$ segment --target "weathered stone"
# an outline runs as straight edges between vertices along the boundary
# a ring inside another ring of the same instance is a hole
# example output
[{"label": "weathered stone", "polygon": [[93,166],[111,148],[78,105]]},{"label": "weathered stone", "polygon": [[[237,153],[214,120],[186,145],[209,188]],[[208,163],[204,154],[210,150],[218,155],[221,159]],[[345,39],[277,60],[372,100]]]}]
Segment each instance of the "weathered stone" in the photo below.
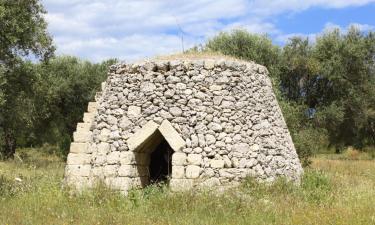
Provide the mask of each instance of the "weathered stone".
[{"label": "weathered stone", "polygon": [[110,188],[117,190],[127,190],[131,189],[132,185],[133,182],[132,182],[131,178],[125,177],[109,177],[105,179],[105,184]]},{"label": "weathered stone", "polygon": [[91,123],[78,123],[77,126],[77,132],[86,132],[90,131],[91,125]]},{"label": "weathered stone", "polygon": [[115,164],[119,163],[120,156],[120,152],[116,151],[112,152],[107,155],[107,163],[110,164]]},{"label": "weathered stone", "polygon": [[80,153],[69,153],[67,157],[67,164],[70,165],[79,165],[90,164],[91,160],[91,156],[90,154]]},{"label": "weathered stone", "polygon": [[188,178],[195,179],[193,178],[198,178],[200,173],[200,167],[195,165],[188,165],[186,168],[186,177]]},{"label": "weathered stone", "polygon": [[130,118],[138,118],[140,116],[141,112],[141,108],[137,106],[130,106],[128,107],[127,116]]},{"label": "weathered stone", "polygon": [[115,177],[117,175],[117,171],[118,167],[117,165],[108,165],[104,166],[103,170],[104,176],[109,177]]},{"label": "weathered stone", "polygon": [[91,153],[92,151],[89,147],[88,143],[78,143],[72,142],[70,146],[70,153]]},{"label": "weathered stone", "polygon": [[153,122],[154,121],[149,121],[149,122],[127,140],[127,144],[128,146],[131,151],[135,151],[138,148],[158,130],[159,125]]},{"label": "weathered stone", "polygon": [[193,180],[191,179],[171,179],[170,182],[169,186],[173,192],[180,191],[186,191],[191,189],[192,187],[193,189]]},{"label": "weathered stone", "polygon": [[223,168],[224,166],[224,161],[222,160],[211,160],[210,165],[212,168]]},{"label": "weathered stone", "polygon": [[185,178],[185,167],[183,166],[174,166],[172,170],[172,178],[176,179],[180,179]]},{"label": "weathered stone", "polygon": [[88,113],[95,113],[97,109],[98,105],[97,102],[89,102],[88,105],[88,111],[87,109]]},{"label": "weathered stone", "polygon": [[182,110],[178,107],[171,107],[169,110],[170,113],[174,116],[181,116],[182,114]]},{"label": "weathered stone", "polygon": [[123,116],[120,121],[119,123],[119,127],[123,129],[124,130],[125,130],[131,126],[132,124],[132,123],[129,119],[128,117],[124,116]]},{"label": "weathered stone", "polygon": [[93,113],[84,113],[83,122],[86,123],[91,123],[93,120],[95,116],[95,114]]},{"label": "weathered stone", "polygon": [[74,132],[73,135],[74,142],[81,143],[87,143],[91,141],[92,135],[91,137],[92,133],[93,132],[87,131],[89,132]]},{"label": "weathered stone", "polygon": [[91,169],[91,165],[70,165],[68,164],[65,169],[65,172],[66,176],[75,176],[80,177],[80,176],[84,177],[88,177],[90,174]]},{"label": "weathered stone", "polygon": [[200,154],[188,154],[187,161],[188,164],[193,165],[200,165],[202,161],[202,155]]},{"label": "weathered stone", "polygon": [[222,127],[220,124],[213,122],[211,122],[207,127],[211,130],[216,131],[214,132],[218,132],[222,131],[223,128]]},{"label": "weathered stone", "polygon": [[186,164],[186,154],[181,152],[175,152],[172,156],[172,165],[175,166],[182,166]]},{"label": "weathered stone", "polygon": [[160,132],[163,136],[170,146],[175,152],[180,151],[181,151],[184,146],[185,146],[185,142],[176,130],[175,130],[171,124],[168,120],[164,120],[162,124],[160,125],[159,130]]}]

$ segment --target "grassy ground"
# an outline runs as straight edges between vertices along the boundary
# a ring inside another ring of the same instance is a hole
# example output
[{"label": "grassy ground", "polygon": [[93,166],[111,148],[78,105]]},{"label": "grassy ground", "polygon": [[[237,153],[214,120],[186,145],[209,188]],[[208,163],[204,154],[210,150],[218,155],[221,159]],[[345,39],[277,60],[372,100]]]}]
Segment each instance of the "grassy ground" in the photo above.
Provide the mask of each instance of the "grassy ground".
[{"label": "grassy ground", "polygon": [[266,186],[249,179],[240,187],[221,194],[211,192],[203,193],[190,192],[182,193],[171,193],[164,187],[150,187],[144,190],[131,192],[127,198],[115,193],[111,192],[102,187],[79,195],[70,195],[67,190],[61,190],[61,182],[63,174],[64,163],[57,157],[42,154],[31,149],[20,153],[21,156],[10,162],[0,162],[0,224],[375,224],[375,160],[358,160],[330,159],[326,156],[313,159],[312,167],[305,170],[305,175],[300,187],[295,187],[281,180],[272,186]]}]

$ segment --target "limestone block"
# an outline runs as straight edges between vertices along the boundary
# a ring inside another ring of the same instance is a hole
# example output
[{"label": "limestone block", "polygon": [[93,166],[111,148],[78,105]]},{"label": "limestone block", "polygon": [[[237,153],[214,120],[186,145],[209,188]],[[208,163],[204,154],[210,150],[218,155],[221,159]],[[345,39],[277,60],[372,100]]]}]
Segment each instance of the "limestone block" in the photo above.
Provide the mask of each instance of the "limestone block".
[{"label": "limestone block", "polygon": [[91,169],[91,165],[67,165],[65,171],[65,176],[79,176],[88,177],[90,174]]},{"label": "limestone block", "polygon": [[211,178],[210,178],[204,181],[200,184],[201,187],[205,187],[209,188],[213,187],[218,186],[221,184],[219,178],[213,177]]},{"label": "limestone block", "polygon": [[84,113],[83,120],[84,123],[91,123],[93,120],[95,116],[95,113]]},{"label": "limestone block", "polygon": [[109,129],[105,128],[103,128],[100,132],[99,136],[98,134],[98,139],[103,142],[107,142],[109,139],[109,135],[110,137],[111,131]]},{"label": "limestone block", "polygon": [[90,153],[90,150],[88,148],[88,143],[80,143],[72,142],[70,146],[70,153]]},{"label": "limestone block", "polygon": [[69,153],[67,157],[67,164],[70,165],[79,165],[90,164],[91,160],[91,154],[79,153]]},{"label": "limestone block", "polygon": [[186,154],[181,152],[175,152],[174,154],[173,152],[172,159],[172,165],[175,166],[182,166],[186,164]]},{"label": "limestone block", "polygon": [[77,131],[73,133],[73,138],[75,143],[76,142],[81,143],[90,142],[92,138],[92,132],[88,131],[90,132],[77,132]]},{"label": "limestone block", "polygon": [[191,179],[197,178],[199,177],[200,171],[201,168],[198,166],[192,165],[190,165],[186,167],[186,177],[189,178],[193,178]]},{"label": "limestone block", "polygon": [[123,165],[119,167],[118,172],[119,176],[131,177],[146,176],[148,175],[148,169],[147,167],[132,165]]},{"label": "limestone block", "polygon": [[65,178],[65,184],[69,186],[70,187],[77,189],[75,190],[81,191],[88,188],[91,188],[93,185],[92,179],[88,178],[90,177],[74,176],[68,176],[66,177]]},{"label": "limestone block", "polygon": [[178,191],[185,191],[189,190],[193,187],[194,183],[195,182],[191,179],[171,179],[169,185],[169,187],[172,189],[170,190],[175,192]]},{"label": "limestone block", "polygon": [[96,110],[98,106],[97,102],[89,102],[88,105],[88,110],[86,110],[90,113],[94,113]]},{"label": "limestone block", "polygon": [[105,180],[105,184],[110,188],[117,190],[127,190],[131,189],[133,183],[131,178],[125,177],[107,177]]},{"label": "limestone block", "polygon": [[91,125],[91,123],[77,123],[77,126],[76,131],[79,132],[85,132],[90,131]]},{"label": "limestone block", "polygon": [[159,129],[160,132],[166,140],[171,147],[175,152],[180,151],[185,146],[185,142],[179,134],[173,127],[169,121],[168,120],[164,120],[160,126]]},{"label": "limestone block", "polygon": [[224,161],[222,160],[211,160],[210,162],[210,166],[213,168],[223,168],[224,166]]},{"label": "limestone block", "polygon": [[149,121],[139,130],[134,134],[127,140],[127,144],[130,150],[133,151],[134,151],[139,147],[156,132],[159,126],[154,122],[153,121]]},{"label": "limestone block", "polygon": [[109,177],[113,177],[117,175],[118,166],[116,165],[105,165],[103,169],[104,175],[104,176]]},{"label": "limestone block", "polygon": [[91,173],[93,177],[100,178],[104,178],[104,174],[103,167],[99,166],[101,167],[94,167],[93,166],[92,171]]},{"label": "limestone block", "polygon": [[136,164],[135,153],[133,152],[127,151],[123,151],[125,152],[121,152],[119,158],[121,166],[122,165],[131,165]]},{"label": "limestone block", "polygon": [[107,156],[107,164],[115,164],[119,163],[120,156],[120,152],[116,151],[112,152],[110,152]]},{"label": "limestone block", "polygon": [[110,149],[110,147],[109,143],[102,142],[98,144],[97,147],[97,152],[100,154],[104,155],[108,153]]},{"label": "limestone block", "polygon": [[172,178],[179,179],[181,179],[185,177],[185,170],[184,166],[173,166],[172,169]]},{"label": "limestone block", "polygon": [[202,162],[202,155],[200,154],[188,154],[187,160],[188,164],[193,165],[200,165]]}]

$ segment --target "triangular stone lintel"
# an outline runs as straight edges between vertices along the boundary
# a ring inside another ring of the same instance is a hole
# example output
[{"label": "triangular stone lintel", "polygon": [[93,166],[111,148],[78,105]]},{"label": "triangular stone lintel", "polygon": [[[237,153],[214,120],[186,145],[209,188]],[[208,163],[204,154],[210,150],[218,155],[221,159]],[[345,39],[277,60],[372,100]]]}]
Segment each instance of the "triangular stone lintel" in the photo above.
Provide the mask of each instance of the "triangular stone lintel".
[{"label": "triangular stone lintel", "polygon": [[164,120],[160,126],[151,120],[147,123],[127,140],[127,144],[130,151],[142,151],[146,145],[149,150],[153,147],[149,145],[154,145],[155,148],[161,141],[160,133],[163,136],[170,146],[175,152],[180,151],[185,146],[185,142],[183,139],[168,120]]}]

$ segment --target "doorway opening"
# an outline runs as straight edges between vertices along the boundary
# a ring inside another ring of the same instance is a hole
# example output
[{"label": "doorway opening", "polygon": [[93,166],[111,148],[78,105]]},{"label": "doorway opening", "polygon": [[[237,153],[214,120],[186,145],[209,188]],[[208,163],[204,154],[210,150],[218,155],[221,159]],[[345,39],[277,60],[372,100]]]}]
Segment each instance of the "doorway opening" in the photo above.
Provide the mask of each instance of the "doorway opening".
[{"label": "doorway opening", "polygon": [[136,164],[141,182],[141,186],[145,187],[150,184],[167,183],[172,174],[172,156],[174,152],[179,151],[185,146],[185,142],[179,134],[168,120],[164,120],[161,125],[157,124],[152,121],[147,122],[143,127],[127,140],[127,143],[129,150],[134,152]]},{"label": "doorway opening", "polygon": [[164,183],[167,182],[171,175],[172,171],[172,157],[173,151],[167,141],[163,138],[163,139],[160,143],[150,155],[149,174],[150,184],[160,183]]}]

